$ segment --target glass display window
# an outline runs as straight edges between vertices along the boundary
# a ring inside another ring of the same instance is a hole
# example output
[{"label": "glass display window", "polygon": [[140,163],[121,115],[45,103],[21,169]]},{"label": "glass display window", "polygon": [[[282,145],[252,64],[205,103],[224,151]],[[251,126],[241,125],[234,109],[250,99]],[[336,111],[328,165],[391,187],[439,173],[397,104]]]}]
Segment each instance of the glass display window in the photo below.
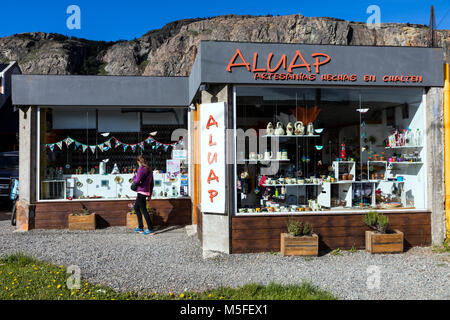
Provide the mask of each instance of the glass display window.
[{"label": "glass display window", "polygon": [[422,88],[349,88],[275,87],[237,86],[234,90],[236,149],[236,214],[276,214],[362,210],[426,209],[425,96]]},{"label": "glass display window", "polygon": [[151,198],[176,198],[189,196],[187,154],[187,110],[172,108],[138,110],[129,108],[99,109],[39,108],[39,133],[38,200],[134,199],[137,193],[130,189],[133,175],[138,170],[137,155],[143,155],[153,170],[155,184]]}]

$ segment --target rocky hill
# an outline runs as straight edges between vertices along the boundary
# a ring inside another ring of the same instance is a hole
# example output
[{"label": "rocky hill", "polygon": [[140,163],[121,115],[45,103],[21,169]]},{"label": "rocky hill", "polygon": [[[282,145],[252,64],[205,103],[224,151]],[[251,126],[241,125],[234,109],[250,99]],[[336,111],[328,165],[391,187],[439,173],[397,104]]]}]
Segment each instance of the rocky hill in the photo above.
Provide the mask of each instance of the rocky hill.
[{"label": "rocky hill", "polygon": [[[231,15],[208,18],[189,19],[172,22],[158,30],[153,30],[136,39],[129,41],[109,42],[93,41],[68,37],[58,34],[49,34],[38,32],[18,34],[0,39],[0,63],[12,60],[17,60],[24,74],[90,74],[113,75],[152,75],[165,76],[188,75],[192,66],[200,40],[212,40],[322,44],[357,45],[428,46],[429,30],[425,25],[386,23],[377,29],[369,29],[364,22],[352,22],[326,17],[315,18],[307,17],[298,14],[283,16],[241,16]],[[450,30],[436,30],[437,45],[444,48],[446,63],[450,62]]]}]

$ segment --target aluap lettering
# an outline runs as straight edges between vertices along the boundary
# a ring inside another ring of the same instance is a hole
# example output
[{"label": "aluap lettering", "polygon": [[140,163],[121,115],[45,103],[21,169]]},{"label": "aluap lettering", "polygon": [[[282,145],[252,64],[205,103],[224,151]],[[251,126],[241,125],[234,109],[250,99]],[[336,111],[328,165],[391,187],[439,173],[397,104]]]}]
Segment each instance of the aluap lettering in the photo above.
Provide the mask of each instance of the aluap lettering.
[{"label": "aluap lettering", "polygon": [[[216,183],[219,183],[219,178],[216,174],[212,168],[211,168],[207,178],[207,181],[208,185],[212,183],[210,182],[215,180]],[[207,158],[208,164],[211,165],[215,162],[217,163],[217,152],[212,153],[208,151]],[[210,127],[213,126],[219,127],[217,122],[214,118],[213,115],[210,115],[206,125],[206,130],[210,130]],[[214,198],[218,195],[218,191],[212,188],[208,190],[209,196],[211,203],[215,202],[214,201]],[[208,146],[211,147],[216,145],[216,142],[214,142],[213,134],[209,132],[209,141]]]},{"label": "aluap lettering", "polygon": [[[300,50],[296,50],[294,57],[290,61],[289,66],[287,55],[283,54],[276,64],[271,62],[275,55],[273,53],[269,53],[264,64],[258,66],[258,52],[253,53],[252,65],[247,61],[240,50],[236,48],[236,52],[229,62],[226,69],[228,72],[232,72],[232,68],[239,67],[245,67],[250,72],[254,72],[254,79],[271,80],[308,80],[312,81],[316,80],[316,75],[320,73],[320,67],[330,62],[332,57],[324,53],[312,53],[311,56],[315,61],[311,64],[305,59]],[[293,73],[294,70],[299,68],[304,68],[305,72],[297,73]],[[279,73],[280,68],[288,72]]]}]

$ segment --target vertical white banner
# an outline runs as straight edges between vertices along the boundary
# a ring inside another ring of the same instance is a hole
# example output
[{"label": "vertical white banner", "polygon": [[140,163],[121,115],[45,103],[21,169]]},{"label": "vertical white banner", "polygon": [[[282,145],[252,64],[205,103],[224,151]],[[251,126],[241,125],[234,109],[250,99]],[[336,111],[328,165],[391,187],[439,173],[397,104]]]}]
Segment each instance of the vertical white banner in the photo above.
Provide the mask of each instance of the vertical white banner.
[{"label": "vertical white banner", "polygon": [[226,183],[225,171],[225,102],[201,104],[200,109],[201,143],[201,206],[202,212],[211,213],[225,213],[225,181]]}]

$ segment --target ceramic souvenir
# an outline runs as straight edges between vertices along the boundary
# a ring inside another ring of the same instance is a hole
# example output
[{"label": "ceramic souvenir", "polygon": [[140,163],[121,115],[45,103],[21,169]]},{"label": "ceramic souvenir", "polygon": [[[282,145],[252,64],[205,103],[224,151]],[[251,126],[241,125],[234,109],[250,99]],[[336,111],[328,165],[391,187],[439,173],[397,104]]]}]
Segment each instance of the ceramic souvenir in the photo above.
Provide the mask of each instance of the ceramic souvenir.
[{"label": "ceramic souvenir", "polygon": [[286,135],[291,136],[294,134],[294,128],[291,122],[289,122],[286,127]]},{"label": "ceramic souvenir", "polygon": [[269,122],[267,125],[266,131],[266,135],[273,135],[274,133],[274,128],[272,122]]},{"label": "ceramic souvenir", "polygon": [[284,128],[283,130],[282,124],[281,122],[277,122],[276,128],[275,131],[275,135],[284,135],[285,133]]},{"label": "ceramic souvenir", "polygon": [[272,158],[272,152],[267,150],[266,150],[264,154],[264,159],[268,160]]},{"label": "ceramic souvenir", "polygon": [[305,128],[302,122],[301,121],[297,121],[296,123],[295,121],[295,135],[304,135],[305,129]]},{"label": "ceramic souvenir", "polygon": [[307,127],[307,134],[310,135],[314,135],[314,128],[312,122],[310,122]]}]

